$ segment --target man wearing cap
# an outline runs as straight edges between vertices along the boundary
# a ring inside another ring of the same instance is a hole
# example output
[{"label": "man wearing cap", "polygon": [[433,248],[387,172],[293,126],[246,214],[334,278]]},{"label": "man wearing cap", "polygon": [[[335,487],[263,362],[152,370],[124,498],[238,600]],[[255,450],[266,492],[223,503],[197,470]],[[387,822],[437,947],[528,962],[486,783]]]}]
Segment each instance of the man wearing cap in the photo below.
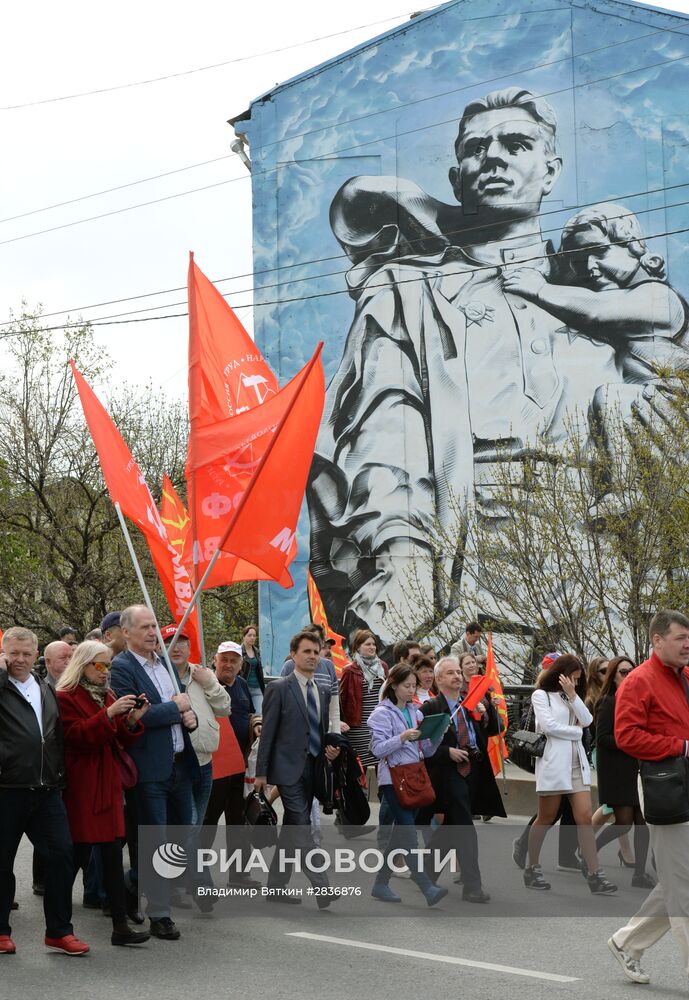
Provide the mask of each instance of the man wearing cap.
[{"label": "man wearing cap", "polygon": [[120,623],[122,614],[118,611],[112,611],[105,615],[101,623],[102,636],[103,642],[111,648],[114,657],[125,650],[126,644]]},{"label": "man wearing cap", "polygon": [[[165,664],[155,652],[157,640],[155,615],[143,605],[135,605],[122,611],[120,621],[127,648],[112,660],[111,685],[117,696],[145,694],[151,704],[145,715],[144,733],[130,751],[139,772],[135,793],[139,825],[164,827],[168,824],[187,826],[192,823],[192,781],[198,774],[198,762],[188,734],[198,725],[187,693],[176,693],[173,676],[180,685],[174,668],[171,677]],[[155,937],[176,941],[181,935],[171,918],[169,895],[149,899],[147,905],[151,934]],[[132,867],[129,874],[131,888],[136,889],[138,885],[138,870]]]},{"label": "man wearing cap", "polygon": [[[576,856],[578,845],[577,830],[568,796],[563,795],[555,823],[560,822],[560,828],[558,842],[558,858],[557,871],[580,873],[582,867]],[[529,831],[537,816],[532,816],[527,825],[518,838],[513,841],[513,847],[512,856],[515,864],[523,870],[527,861]],[[557,650],[544,655],[540,664],[540,672],[544,671],[550,668],[555,661],[561,655]]]},{"label": "man wearing cap", "polygon": [[[182,690],[188,695],[198,721],[197,728],[191,732],[190,738],[199,763],[199,777],[192,782],[193,809],[192,822],[195,827],[202,824],[211,790],[212,780],[212,755],[219,747],[219,724],[215,719],[230,716],[230,695],[221,685],[212,670],[189,662],[191,642],[188,634],[183,630],[170,654],[170,659],[178,673]],[[177,632],[177,625],[171,624],[160,630],[163,640],[168,647]]]},{"label": "man wearing cap", "polygon": [[[236,773],[218,777],[213,780],[204,820],[204,826],[216,826],[222,814],[225,819],[228,852],[239,848],[242,860],[241,870],[231,870],[228,881],[229,886],[250,887],[259,884],[243,871],[250,846],[244,821],[244,769]],[[214,658],[214,663],[217,679],[231,700],[230,722],[245,763],[249,747],[249,717],[255,710],[247,682],[240,674],[244,662],[241,645],[231,640],[220,644]]]}]

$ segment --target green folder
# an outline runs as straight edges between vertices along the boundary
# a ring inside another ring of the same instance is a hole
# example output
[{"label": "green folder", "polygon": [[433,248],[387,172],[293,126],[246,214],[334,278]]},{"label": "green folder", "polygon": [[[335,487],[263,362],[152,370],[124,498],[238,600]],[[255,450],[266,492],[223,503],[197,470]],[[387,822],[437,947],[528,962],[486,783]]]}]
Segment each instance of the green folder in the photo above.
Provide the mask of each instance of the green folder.
[{"label": "green folder", "polygon": [[419,727],[421,734],[421,739],[428,739],[435,743],[444,734],[450,723],[450,713],[438,713],[426,716],[420,724]]}]

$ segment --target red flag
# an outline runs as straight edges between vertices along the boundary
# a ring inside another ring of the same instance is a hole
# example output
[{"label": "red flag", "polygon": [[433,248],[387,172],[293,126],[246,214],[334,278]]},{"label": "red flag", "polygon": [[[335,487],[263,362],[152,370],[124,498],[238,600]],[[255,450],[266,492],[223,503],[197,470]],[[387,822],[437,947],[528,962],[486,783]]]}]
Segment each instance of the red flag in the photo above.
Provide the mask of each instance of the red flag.
[{"label": "red flag", "polygon": [[337,675],[340,676],[344,668],[350,661],[343,647],[344,637],[336,633],[330,628],[322,599],[310,572],[307,570],[307,589],[311,618],[314,623],[322,626],[325,630],[327,638],[335,641],[332,647],[332,661]]},{"label": "red flag", "polygon": [[285,568],[296,552],[296,527],[324,404],[325,386],[319,344],[313,357],[283,389],[260,407],[199,431],[189,455],[188,473],[205,464],[216,464],[222,457],[231,464],[236,455],[244,455],[255,446],[262,455],[244,491],[237,496],[236,511],[218,543],[220,549],[231,553],[237,558],[238,572],[245,572],[242,563],[257,567],[267,578],[282,581],[290,577]]},{"label": "red flag", "polygon": [[[107,412],[72,361],[70,362],[85,416],[99,459],[102,471],[112,502],[119,503],[122,513],[136,524],[144,535],[174,618],[179,621],[187,609],[193,593],[189,576],[176,549],[171,545],[157,508],[138,466]],[[186,622],[192,642],[198,649],[198,631],[196,608]]]},{"label": "red flag", "polygon": [[246,762],[229,718],[223,717],[217,719],[219,726],[219,745],[212,758],[212,774],[213,780],[245,772],[246,768]]},{"label": "red flag", "polygon": [[[190,518],[184,505],[167,475],[164,475],[160,516],[165,528],[168,540],[177,553],[189,576],[188,558],[190,557],[191,542],[190,533]],[[201,652],[195,612],[192,616],[192,627],[189,631],[190,641],[190,658],[192,662],[201,662]],[[179,625],[182,615],[175,615],[175,620]]]},{"label": "red flag", "polygon": [[[186,566],[193,575],[193,557],[198,564],[198,579],[202,575],[251,478],[260,462],[267,439],[256,439],[241,450],[229,455],[220,454],[214,464],[196,461],[196,443],[199,431],[256,409],[279,393],[279,384],[254,343],[224,298],[195,264],[191,254],[188,281],[189,317],[189,401],[190,423],[187,476],[192,532],[195,541],[192,560]],[[222,552],[203,589],[248,579],[270,578],[258,568]],[[289,583],[289,575],[283,581]]]},{"label": "red flag", "polygon": [[508,717],[506,703],[500,677],[495,660],[492,644],[492,635],[488,633],[485,673],[485,679],[489,679],[492,690],[492,701],[496,708],[501,721],[501,733],[497,736],[490,737],[488,741],[488,752],[494,774],[496,775],[501,771],[502,763],[508,756],[508,751],[504,735],[508,727]]},{"label": "red flag", "polygon": [[479,703],[487,692],[490,685],[490,678],[476,673],[470,680],[467,693],[462,701],[462,707],[468,711],[474,711]]},{"label": "red flag", "polygon": [[161,507],[161,519],[166,528],[168,539],[184,561],[185,550],[189,548],[190,540],[189,536],[190,520],[187,510],[168,476],[164,474]]}]

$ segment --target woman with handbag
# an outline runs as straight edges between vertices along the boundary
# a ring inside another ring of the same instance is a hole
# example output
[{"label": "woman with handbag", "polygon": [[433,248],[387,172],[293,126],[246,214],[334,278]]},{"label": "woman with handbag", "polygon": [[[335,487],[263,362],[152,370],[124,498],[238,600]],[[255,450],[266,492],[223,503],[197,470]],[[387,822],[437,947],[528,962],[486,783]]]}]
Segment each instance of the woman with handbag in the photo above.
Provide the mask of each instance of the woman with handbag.
[{"label": "woman with handbag", "polygon": [[[433,754],[439,745],[442,735],[434,742],[420,739],[420,732],[416,725],[424,718],[413,703],[416,687],[416,676],[412,667],[402,663],[392,669],[381,689],[380,702],[368,719],[372,751],[378,759],[378,785],[383,799],[393,818],[390,835],[385,852],[385,863],[376,876],[371,895],[382,902],[401,902],[400,898],[388,886],[393,872],[389,857],[393,850],[400,851],[395,857],[418,848],[415,820],[417,809],[431,804],[435,797],[422,759]],[[412,862],[409,874],[423,894],[429,906],[434,906],[448,893],[447,889],[435,886],[425,871],[417,871],[418,864]]]},{"label": "woman with handbag", "polygon": [[536,733],[545,735],[546,741],[542,756],[537,757],[535,772],[539,808],[537,817],[530,829],[528,841],[529,864],[524,871],[524,884],[528,889],[549,890],[551,884],[545,881],[539,861],[540,852],[546,833],[556,820],[563,795],[569,799],[577,829],[580,851],[586,867],[585,874],[591,894],[606,894],[615,892],[617,887],[606,879],[599,867],[593,830],[590,785],[590,766],[583,747],[583,729],[591,723],[592,717],[583,700],[586,693],[586,679],[583,665],[574,655],[564,654],[555,659],[551,666],[540,674],[532,698]]},{"label": "woman with handbag", "polygon": [[[639,761],[618,749],[614,732],[615,705],[617,692],[636,665],[627,657],[616,657],[608,662],[606,676],[596,708],[596,746],[599,801],[614,810],[614,824],[598,835],[596,842],[597,850],[627,833],[634,825],[634,874],[631,881],[633,888],[652,889],[656,884],[654,879],[645,872],[649,846],[649,833],[640,805],[638,789]],[[620,864],[625,864],[623,854],[619,851]]]},{"label": "woman with handbag", "polygon": [[63,796],[74,846],[75,878],[79,870],[88,868],[92,846],[99,845],[101,854],[104,884],[108,895],[113,925],[111,943],[118,946],[139,944],[149,940],[149,932],[135,932],[127,922],[121,840],[125,835],[123,789],[134,786],[137,778],[135,765],[126,750],[144,730],[140,720],[149,706],[144,696],[127,695],[116,700],[109,686],[112,652],[108,646],[96,641],[85,641],[76,647],[73,656],[57,684],[56,693],[64,730],[66,773],[66,788]]}]

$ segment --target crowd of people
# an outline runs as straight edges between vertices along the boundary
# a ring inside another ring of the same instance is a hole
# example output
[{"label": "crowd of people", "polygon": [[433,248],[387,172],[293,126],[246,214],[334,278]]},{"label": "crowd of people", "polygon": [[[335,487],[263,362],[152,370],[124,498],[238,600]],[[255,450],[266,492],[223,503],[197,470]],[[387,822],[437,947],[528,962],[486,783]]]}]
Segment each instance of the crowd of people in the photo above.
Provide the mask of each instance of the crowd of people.
[{"label": "crowd of people", "polygon": [[[152,937],[172,941],[181,937],[171,907],[211,909],[214,900],[191,885],[176,894],[146,886],[146,929],[139,884],[138,827],[178,825],[194,830],[192,843],[209,844],[224,816],[228,849],[246,858],[252,845],[244,817],[247,795],[281,801],[283,817],[278,843],[287,857],[320,841],[319,782],[323,764],[352,760],[362,775],[375,776],[379,802],[377,841],[386,859],[370,890],[376,902],[401,903],[390,883],[393,876],[408,875],[431,907],[449,894],[432,859],[456,853],[463,901],[487,904],[474,819],[506,815],[488,754],[488,741],[502,730],[491,687],[470,705],[471,682],[486,664],[480,626],[472,621],[447,655],[409,639],[398,642],[384,660],[375,634],[363,628],[350,638],[350,661],[338,676],[332,660],[332,644],[321,625],[309,625],[294,635],[278,677],[267,683],[255,624],[217,647],[211,668],[192,663],[190,637],[173,625],[159,629],[153,612],[141,604],[107,614],[81,643],[69,627],[45,647],[40,665],[37,635],[18,625],[4,631],[0,668],[0,954],[15,954],[9,918],[16,906],[14,860],[23,835],[33,843],[33,892],[43,897],[47,946],[74,956],[90,949],[73,931],[72,902],[74,882],[82,872],[85,906],[102,909],[112,922],[112,945],[139,945]],[[652,891],[640,912],[607,943],[629,980],[647,982],[640,954],[672,926],[689,972],[686,825],[646,825],[639,787],[640,761],[689,757],[689,620],[678,612],[659,612],[650,624],[651,657],[638,667],[628,657],[596,658],[587,666],[572,654],[553,652],[543,658],[525,725],[544,737],[542,755],[534,758],[538,811],[512,848],[527,889],[550,890],[539,859],[547,831],[560,821],[559,869],[581,873],[593,895],[617,891],[599,865],[599,849],[618,839],[620,866],[632,868],[631,886]],[[302,902],[287,889],[293,868],[279,864],[276,850],[267,879],[268,897],[280,903]],[[336,901],[325,872],[308,872],[321,910]],[[376,828],[335,817],[345,837],[358,837]],[[230,886],[250,888],[260,884],[239,865],[229,876]],[[592,812],[591,768],[597,769],[600,806]],[[427,848],[422,863],[411,863],[420,830]],[[650,855],[658,879],[646,870]]]}]

